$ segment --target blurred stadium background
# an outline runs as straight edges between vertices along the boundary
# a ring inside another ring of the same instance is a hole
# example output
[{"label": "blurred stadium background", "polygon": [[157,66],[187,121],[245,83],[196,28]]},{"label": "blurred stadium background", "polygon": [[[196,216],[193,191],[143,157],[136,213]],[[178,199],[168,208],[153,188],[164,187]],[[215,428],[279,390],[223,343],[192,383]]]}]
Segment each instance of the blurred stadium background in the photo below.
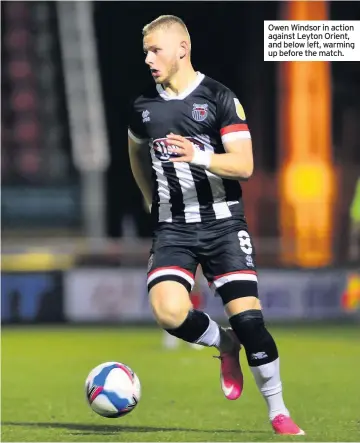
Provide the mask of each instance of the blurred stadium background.
[{"label": "blurred stadium background", "polygon": [[[2,210],[2,323],[114,323],[153,322],[147,303],[145,278],[151,233],[150,220],[130,171],[127,150],[127,115],[130,102],[151,80],[143,61],[141,28],[148,22],[164,12],[179,15],[188,25],[193,41],[193,61],[196,68],[232,88],[244,105],[252,132],[256,167],[254,177],[243,187],[248,222],[256,244],[263,304],[268,319],[281,321],[296,320],[359,320],[360,284],[360,62],[275,63],[263,61],[263,21],[274,19],[320,19],[353,20],[359,17],[359,2],[245,2],[207,3],[204,21],[204,3],[197,2],[93,2],[3,1],[1,5],[2,97],[1,137]],[[205,308],[213,316],[224,319],[220,303],[208,294],[206,284],[200,281],[205,295]]]}]

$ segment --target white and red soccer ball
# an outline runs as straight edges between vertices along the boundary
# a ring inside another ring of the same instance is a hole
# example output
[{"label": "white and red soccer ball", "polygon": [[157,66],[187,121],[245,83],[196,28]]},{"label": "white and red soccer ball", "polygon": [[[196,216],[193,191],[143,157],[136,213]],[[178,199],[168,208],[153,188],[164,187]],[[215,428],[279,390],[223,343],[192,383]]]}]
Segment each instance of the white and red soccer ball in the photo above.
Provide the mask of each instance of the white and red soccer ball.
[{"label": "white and red soccer ball", "polygon": [[139,379],[133,370],[128,366],[122,363],[116,362],[106,362],[95,367],[89,374],[85,383],[85,389],[87,401],[94,412],[104,417],[113,418],[124,416],[133,410],[139,402],[141,395],[141,387]]}]

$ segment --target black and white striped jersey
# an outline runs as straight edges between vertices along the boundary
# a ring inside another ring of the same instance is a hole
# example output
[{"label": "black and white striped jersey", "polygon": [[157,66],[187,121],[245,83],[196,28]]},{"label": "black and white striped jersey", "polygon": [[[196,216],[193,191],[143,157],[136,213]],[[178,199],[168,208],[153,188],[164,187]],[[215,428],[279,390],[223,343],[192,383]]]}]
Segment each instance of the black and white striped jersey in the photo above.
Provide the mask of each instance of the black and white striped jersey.
[{"label": "black and white striped jersey", "polygon": [[149,145],[154,179],[154,188],[152,214],[159,222],[182,222],[186,223],[210,221],[232,217],[243,217],[242,191],[239,181],[221,178],[202,168],[183,162],[174,163],[169,161],[170,155],[166,135],[172,132],[190,139],[196,149],[220,154],[225,152],[223,142],[239,138],[251,138],[243,108],[233,92],[220,83],[198,72],[196,81],[177,97],[169,96],[160,84],[140,96],[134,102],[131,114],[129,128],[129,137],[136,142]]}]

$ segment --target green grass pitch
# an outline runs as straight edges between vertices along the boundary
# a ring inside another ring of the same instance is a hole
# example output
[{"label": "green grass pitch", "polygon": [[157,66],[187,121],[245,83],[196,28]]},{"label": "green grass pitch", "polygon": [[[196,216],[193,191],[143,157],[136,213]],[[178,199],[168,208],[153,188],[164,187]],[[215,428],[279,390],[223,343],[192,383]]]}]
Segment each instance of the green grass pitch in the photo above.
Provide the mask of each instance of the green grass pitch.
[{"label": "green grass pitch", "polygon": [[[161,347],[161,333],[158,329],[90,328],[2,328],[2,441],[62,441],[66,442],[85,441],[200,441],[204,442],[227,441],[360,441],[360,326],[294,327],[270,327],[280,350],[285,401],[294,418],[307,433],[305,437],[280,437],[274,435],[268,422],[265,404],[255,386],[243,352],[241,356],[245,378],[244,395],[236,401],[229,401],[224,398],[219,385],[219,362],[211,356],[216,354],[213,349],[193,350],[183,343],[178,350],[164,351]],[[89,371],[100,363],[114,360],[126,363],[136,371],[142,383],[142,397],[136,409],[126,417],[115,419],[106,419],[96,415],[85,402],[84,381]]]}]

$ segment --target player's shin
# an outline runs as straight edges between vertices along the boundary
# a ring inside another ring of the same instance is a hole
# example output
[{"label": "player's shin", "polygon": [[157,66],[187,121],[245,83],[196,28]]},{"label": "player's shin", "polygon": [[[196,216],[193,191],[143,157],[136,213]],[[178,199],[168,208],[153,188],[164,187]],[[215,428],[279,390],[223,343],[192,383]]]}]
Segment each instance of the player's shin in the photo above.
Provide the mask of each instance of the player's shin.
[{"label": "player's shin", "polygon": [[195,309],[189,311],[187,316],[183,323],[178,327],[173,329],[166,329],[167,332],[172,335],[190,343],[196,343],[204,346],[220,348],[228,347],[232,348],[233,344],[231,338],[222,328],[205,313]]},{"label": "player's shin", "polygon": [[261,310],[253,309],[232,316],[229,320],[233,330],[244,347],[246,352],[248,362],[255,379],[257,385],[267,404],[270,421],[280,414],[288,416],[289,413],[284,403],[282,393],[282,385],[280,377],[279,360],[278,351],[274,339],[265,327],[263,316]]}]

